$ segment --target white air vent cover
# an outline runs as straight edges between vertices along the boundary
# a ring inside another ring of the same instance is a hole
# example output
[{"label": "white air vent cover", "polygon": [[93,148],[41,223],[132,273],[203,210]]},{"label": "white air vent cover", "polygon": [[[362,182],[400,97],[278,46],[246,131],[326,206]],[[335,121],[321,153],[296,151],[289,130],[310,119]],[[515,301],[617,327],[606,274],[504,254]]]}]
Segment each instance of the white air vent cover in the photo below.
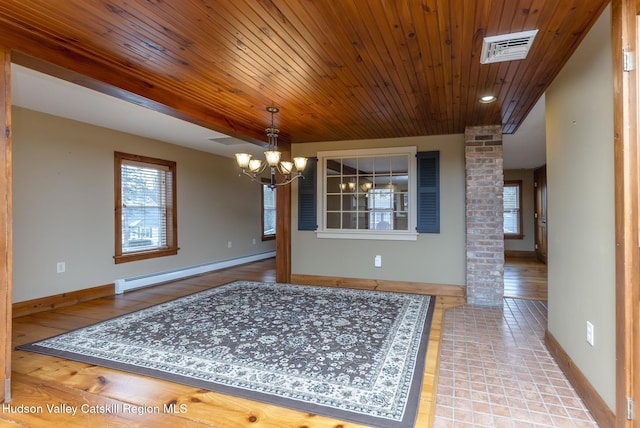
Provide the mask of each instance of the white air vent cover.
[{"label": "white air vent cover", "polygon": [[231,146],[241,144],[246,144],[247,142],[242,140],[231,137],[224,137],[220,138],[210,138],[209,141],[210,141],[221,144],[227,146]]},{"label": "white air vent cover", "polygon": [[484,38],[484,40],[480,62],[483,64],[523,59],[526,57],[529,50],[538,30],[532,30],[523,32],[494,36]]}]

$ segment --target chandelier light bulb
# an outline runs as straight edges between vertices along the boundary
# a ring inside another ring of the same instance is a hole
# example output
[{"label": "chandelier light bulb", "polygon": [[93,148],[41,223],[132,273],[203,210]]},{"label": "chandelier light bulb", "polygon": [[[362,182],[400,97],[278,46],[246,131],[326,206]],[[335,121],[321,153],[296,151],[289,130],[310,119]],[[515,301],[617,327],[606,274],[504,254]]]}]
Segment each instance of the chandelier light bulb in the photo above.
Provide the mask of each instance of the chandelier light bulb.
[{"label": "chandelier light bulb", "polygon": [[250,154],[244,153],[237,153],[235,154],[237,162],[237,163],[240,168],[245,169],[248,167],[252,156]]},{"label": "chandelier light bulb", "polygon": [[302,171],[305,169],[307,162],[307,158],[305,157],[294,157],[294,159],[293,160],[297,171],[301,172]]},{"label": "chandelier light bulb", "polygon": [[249,162],[249,168],[252,172],[256,173],[257,172],[261,169],[262,163],[262,161],[258,159],[251,159]]},{"label": "chandelier light bulb", "polygon": [[280,161],[281,153],[278,151],[265,151],[264,154],[267,162],[269,166],[277,166]]},{"label": "chandelier light bulb", "polygon": [[290,174],[292,170],[294,165],[293,162],[287,161],[284,161],[280,162],[281,171],[284,175],[288,175]]}]

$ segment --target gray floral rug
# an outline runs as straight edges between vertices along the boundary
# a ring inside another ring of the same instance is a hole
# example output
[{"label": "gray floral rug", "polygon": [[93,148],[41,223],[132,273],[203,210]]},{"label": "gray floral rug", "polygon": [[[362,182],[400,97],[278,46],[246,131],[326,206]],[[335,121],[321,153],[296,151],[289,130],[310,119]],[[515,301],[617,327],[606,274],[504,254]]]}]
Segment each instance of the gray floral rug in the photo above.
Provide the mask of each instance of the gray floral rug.
[{"label": "gray floral rug", "polygon": [[431,320],[435,298],[423,295],[286,284],[237,281],[17,348],[160,378],[180,383],[358,423],[383,427],[413,427],[416,418]]}]

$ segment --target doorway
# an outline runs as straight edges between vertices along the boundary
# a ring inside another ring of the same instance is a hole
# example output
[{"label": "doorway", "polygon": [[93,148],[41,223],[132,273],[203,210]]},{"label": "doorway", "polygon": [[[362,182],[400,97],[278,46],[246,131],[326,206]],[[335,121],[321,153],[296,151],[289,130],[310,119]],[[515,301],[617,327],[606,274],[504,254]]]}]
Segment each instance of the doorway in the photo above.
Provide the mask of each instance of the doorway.
[{"label": "doorway", "polygon": [[535,230],[535,253],[538,260],[545,264],[547,263],[547,182],[546,165],[534,170],[534,208]]}]

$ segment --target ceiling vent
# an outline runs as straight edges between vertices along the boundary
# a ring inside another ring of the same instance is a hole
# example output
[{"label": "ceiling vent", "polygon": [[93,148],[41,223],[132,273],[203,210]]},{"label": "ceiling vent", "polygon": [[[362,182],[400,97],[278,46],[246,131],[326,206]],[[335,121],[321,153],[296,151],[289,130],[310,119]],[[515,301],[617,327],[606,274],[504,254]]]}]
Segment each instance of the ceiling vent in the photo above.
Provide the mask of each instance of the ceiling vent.
[{"label": "ceiling vent", "polygon": [[484,38],[481,59],[482,64],[492,63],[515,60],[524,59],[527,55],[538,30],[532,30],[523,32],[487,37]]},{"label": "ceiling vent", "polygon": [[241,144],[246,144],[247,142],[236,138],[230,137],[224,137],[220,138],[210,138],[209,141],[210,141],[221,144],[227,146],[231,146]]}]

